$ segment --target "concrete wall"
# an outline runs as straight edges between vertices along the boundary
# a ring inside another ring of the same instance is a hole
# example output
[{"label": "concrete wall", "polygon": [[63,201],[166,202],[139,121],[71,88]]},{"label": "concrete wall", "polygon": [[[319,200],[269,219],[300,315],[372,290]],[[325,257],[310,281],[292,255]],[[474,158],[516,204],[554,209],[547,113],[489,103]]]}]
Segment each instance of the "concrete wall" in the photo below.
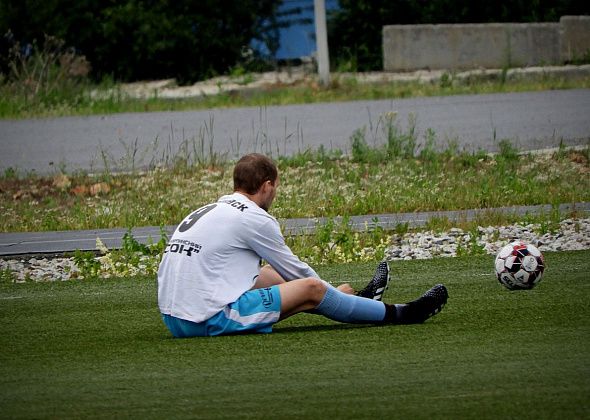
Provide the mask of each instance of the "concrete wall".
[{"label": "concrete wall", "polygon": [[574,55],[580,56],[590,48],[590,17],[563,17],[559,23],[539,23],[519,24],[515,23],[414,25],[392,25],[383,27],[383,45],[384,71],[408,71],[422,69],[458,69],[519,67],[539,65],[560,64]]},{"label": "concrete wall", "polygon": [[568,62],[581,58],[590,53],[590,16],[563,16],[560,21],[561,25],[561,43],[560,47],[563,61]]}]

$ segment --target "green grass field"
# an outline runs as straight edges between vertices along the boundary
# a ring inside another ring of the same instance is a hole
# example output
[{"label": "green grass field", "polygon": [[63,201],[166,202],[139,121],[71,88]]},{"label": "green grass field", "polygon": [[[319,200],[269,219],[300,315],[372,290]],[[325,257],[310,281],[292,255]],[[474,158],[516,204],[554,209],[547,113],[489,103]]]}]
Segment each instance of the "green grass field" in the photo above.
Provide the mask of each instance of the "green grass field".
[{"label": "green grass field", "polygon": [[[422,325],[379,327],[341,325],[317,316],[300,314],[277,325],[273,334],[173,340],[161,323],[156,305],[156,287],[154,278],[14,284],[0,283],[0,418],[431,418],[590,418],[590,305],[590,251],[546,253],[548,269],[541,284],[532,291],[508,292],[493,277],[493,256],[391,263],[394,280],[385,298],[389,302],[410,300],[437,281],[446,283],[451,298],[442,313]],[[374,264],[319,267],[320,275],[334,283],[349,281],[358,287],[372,275]]]}]

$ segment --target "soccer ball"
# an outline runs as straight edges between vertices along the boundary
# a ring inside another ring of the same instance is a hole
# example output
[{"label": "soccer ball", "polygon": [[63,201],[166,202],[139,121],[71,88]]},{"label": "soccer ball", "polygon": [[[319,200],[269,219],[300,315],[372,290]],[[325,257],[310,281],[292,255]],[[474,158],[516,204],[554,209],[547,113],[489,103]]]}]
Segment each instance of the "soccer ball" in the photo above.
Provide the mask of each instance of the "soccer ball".
[{"label": "soccer ball", "polygon": [[516,241],[502,248],[497,255],[495,261],[495,268],[497,279],[502,285],[511,290],[528,289],[532,289],[541,280],[545,267],[544,257],[538,248],[533,245],[525,243],[520,241]]}]

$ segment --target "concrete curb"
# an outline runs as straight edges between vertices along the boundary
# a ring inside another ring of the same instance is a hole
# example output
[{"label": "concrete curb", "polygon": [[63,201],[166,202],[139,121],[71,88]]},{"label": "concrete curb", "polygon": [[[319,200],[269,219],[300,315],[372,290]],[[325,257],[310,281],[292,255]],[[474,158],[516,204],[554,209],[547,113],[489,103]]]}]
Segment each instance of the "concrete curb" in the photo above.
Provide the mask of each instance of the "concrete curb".
[{"label": "concrete curb", "polygon": [[[16,257],[41,254],[48,255],[59,255],[77,250],[88,251],[97,251],[96,241],[97,237],[110,249],[121,248],[123,235],[129,230],[120,228],[110,229],[23,233],[0,233],[0,256],[7,257]],[[480,216],[496,214],[504,214],[520,216],[550,214],[555,208],[550,205],[538,205],[534,206],[520,206],[484,209],[387,214],[353,216],[348,219],[353,230],[359,231],[379,227],[389,231],[401,224],[406,224],[410,227],[418,227],[423,226],[430,220],[437,218],[456,222],[471,221]],[[293,235],[310,234],[333,219],[337,223],[342,223],[343,217],[329,218],[301,218],[280,220],[284,235]],[[142,227],[132,229],[131,233],[135,239],[144,244],[160,240],[162,230],[158,227]],[[574,212],[585,215],[590,214],[590,202],[562,204],[558,207],[559,214],[568,214]],[[167,236],[171,236],[177,226],[165,226],[163,230]]]},{"label": "concrete curb", "polygon": [[[504,78],[508,80],[536,80],[549,76],[554,76],[568,78],[581,78],[590,76],[590,64],[580,65],[543,66],[520,67],[505,69],[500,68],[492,69],[476,69],[459,71],[447,70],[424,70],[392,72],[387,71],[377,72],[364,72],[354,73],[350,72],[332,73],[330,78],[335,81],[343,81],[352,80],[362,83],[388,83],[399,82],[439,83],[443,78],[459,82],[468,82],[498,80]],[[308,73],[299,68],[290,72],[282,71],[251,74],[253,81],[247,84],[240,83],[227,75],[196,83],[190,86],[176,86],[174,79],[152,82],[139,82],[122,85],[121,90],[127,95],[134,98],[150,98],[156,96],[160,98],[190,98],[215,95],[230,92],[246,92],[272,88],[274,86],[318,82],[318,76],[314,73]]]}]

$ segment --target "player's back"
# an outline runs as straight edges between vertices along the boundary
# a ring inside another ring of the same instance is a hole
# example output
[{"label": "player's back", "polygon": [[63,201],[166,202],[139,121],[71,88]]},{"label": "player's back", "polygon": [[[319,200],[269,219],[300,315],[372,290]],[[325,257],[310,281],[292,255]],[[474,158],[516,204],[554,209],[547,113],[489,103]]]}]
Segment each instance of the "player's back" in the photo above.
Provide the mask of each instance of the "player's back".
[{"label": "player's back", "polygon": [[219,201],[200,208],[189,215],[181,222],[173,234],[166,248],[158,273],[158,302],[162,313],[197,322],[207,319],[251,288],[259,271],[260,258],[248,245],[249,238],[257,231],[259,225],[266,223],[270,216],[242,194],[235,193],[222,197]]}]

